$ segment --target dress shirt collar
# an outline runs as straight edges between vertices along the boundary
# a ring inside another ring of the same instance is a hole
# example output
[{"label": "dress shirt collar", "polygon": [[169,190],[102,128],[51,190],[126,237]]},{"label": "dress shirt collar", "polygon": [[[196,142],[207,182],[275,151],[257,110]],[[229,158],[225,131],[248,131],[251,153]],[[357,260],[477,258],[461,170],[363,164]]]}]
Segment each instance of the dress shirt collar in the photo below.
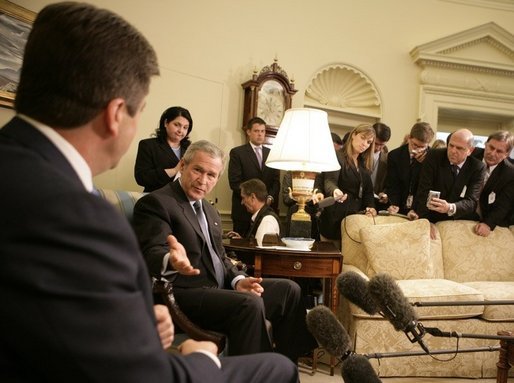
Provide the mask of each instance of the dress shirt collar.
[{"label": "dress shirt collar", "polygon": [[250,144],[253,150],[254,150],[254,152],[257,147],[261,148],[262,151],[262,145],[254,145],[251,141]]},{"label": "dress shirt collar", "polygon": [[494,170],[499,164],[499,163],[495,165],[489,166],[487,164],[485,161],[486,160],[481,161],[484,163],[486,167],[486,170],[490,175]]},{"label": "dress shirt collar", "polygon": [[73,146],[53,129],[46,125],[29,117],[22,114],[18,114],[17,117],[24,120],[32,125],[53,143],[68,161],[77,174],[79,178],[88,192],[93,192],[93,183],[91,169],[85,160]]}]

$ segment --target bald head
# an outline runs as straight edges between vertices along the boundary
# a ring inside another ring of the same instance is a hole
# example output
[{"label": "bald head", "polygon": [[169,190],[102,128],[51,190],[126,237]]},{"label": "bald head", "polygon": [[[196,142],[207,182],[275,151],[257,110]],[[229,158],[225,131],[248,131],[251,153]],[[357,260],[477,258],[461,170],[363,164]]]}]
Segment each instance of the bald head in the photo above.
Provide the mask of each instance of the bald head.
[{"label": "bald head", "polygon": [[459,164],[463,163],[466,159],[472,152],[474,148],[474,138],[473,134],[470,130],[466,129],[460,129],[452,133],[448,144],[447,151],[448,158],[451,164]]}]

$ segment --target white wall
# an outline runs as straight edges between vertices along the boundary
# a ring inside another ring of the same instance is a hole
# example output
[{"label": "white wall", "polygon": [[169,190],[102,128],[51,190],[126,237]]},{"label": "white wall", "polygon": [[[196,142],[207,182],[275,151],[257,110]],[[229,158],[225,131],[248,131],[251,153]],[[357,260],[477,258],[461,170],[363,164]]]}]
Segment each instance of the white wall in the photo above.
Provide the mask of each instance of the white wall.
[{"label": "white wall", "polygon": [[[298,92],[293,99],[293,107],[302,106],[306,86],[319,69],[334,63],[350,64],[369,76],[380,91],[383,103],[383,120],[394,130],[389,148],[397,147],[418,116],[418,83],[419,69],[412,61],[409,53],[415,46],[492,21],[514,34],[514,12],[460,4],[441,0],[321,0],[313,2],[299,2],[295,0],[148,0],[92,0],[91,3],[108,8],[122,15],[142,31],[157,50],[161,67],[161,76],[153,82],[146,109],[141,120],[139,132],[129,151],[117,169],[95,179],[97,186],[118,189],[141,190],[133,178],[133,167],[138,140],[149,136],[156,126],[161,113],[167,106],[180,105],[190,109],[194,121],[193,140],[208,138],[227,150],[244,142],[242,131],[242,83],[250,78],[253,70],[272,63],[276,55],[279,64],[295,81]],[[230,192],[225,174],[211,198],[218,198],[218,209],[223,212],[230,211]],[[52,0],[14,0],[18,4],[36,12]],[[13,114],[11,110],[0,109],[0,123],[7,121]]]}]

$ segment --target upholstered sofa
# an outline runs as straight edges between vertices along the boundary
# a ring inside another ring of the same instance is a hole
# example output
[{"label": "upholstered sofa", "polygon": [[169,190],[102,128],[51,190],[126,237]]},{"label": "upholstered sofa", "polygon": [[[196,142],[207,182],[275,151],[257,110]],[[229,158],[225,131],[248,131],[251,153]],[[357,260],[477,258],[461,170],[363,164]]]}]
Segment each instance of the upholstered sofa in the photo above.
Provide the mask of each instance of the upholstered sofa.
[{"label": "upholstered sofa", "polygon": [[[426,220],[409,221],[399,216],[378,216],[373,218],[362,215],[351,215],[341,223],[342,237],[343,271],[353,271],[368,279],[381,272],[389,273],[396,281],[409,302],[514,300],[514,226],[509,229],[497,227],[488,237],[479,237],[472,232],[476,222],[460,220],[436,223],[437,239],[431,240],[429,235],[430,225]],[[380,376],[412,376],[481,377],[496,377],[497,351],[463,353],[436,355],[437,361],[428,355],[370,359]],[[496,335],[499,330],[514,331],[514,305],[482,306],[470,306],[414,307],[424,327],[436,327],[443,331],[454,331],[466,334]],[[370,316],[340,294],[339,318],[351,336],[356,352],[364,354],[421,351],[421,347],[416,343],[411,343],[404,333],[396,331],[391,323],[378,315]],[[436,337],[426,334],[423,340],[431,351],[456,349],[458,339]],[[498,340],[460,338],[459,349],[466,349],[500,345]]]}]

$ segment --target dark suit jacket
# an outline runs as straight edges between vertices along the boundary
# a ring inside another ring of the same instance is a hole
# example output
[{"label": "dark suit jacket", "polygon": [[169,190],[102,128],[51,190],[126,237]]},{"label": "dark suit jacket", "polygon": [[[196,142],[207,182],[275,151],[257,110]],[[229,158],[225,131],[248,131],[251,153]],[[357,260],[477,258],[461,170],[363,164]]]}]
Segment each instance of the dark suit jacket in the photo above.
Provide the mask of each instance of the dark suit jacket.
[{"label": "dark suit jacket", "polygon": [[[180,159],[175,154],[171,148],[167,143],[162,142],[156,138],[150,138],[139,141],[138,150],[135,163],[134,173],[136,181],[139,185],[144,187],[144,192],[150,192],[163,186],[173,180],[167,174],[164,169],[173,168],[177,165]],[[183,155],[190,144],[190,140],[183,140],[181,144],[181,154]]]},{"label": "dark suit jacket", "polygon": [[377,172],[375,182],[373,186],[374,193],[378,195],[379,193],[384,192],[385,186],[385,181],[387,173],[388,153],[386,152],[381,152],[379,158],[377,166]]},{"label": "dark suit jacket", "polygon": [[[454,182],[449,160],[448,160],[446,148],[430,150],[423,164],[420,176],[417,195],[415,202],[415,210],[420,218],[427,218],[432,222],[434,222],[451,219],[473,219],[480,193],[480,189],[483,181],[485,167],[483,163],[472,156],[468,156]],[[428,209],[426,205],[429,190],[440,191],[440,198],[450,203],[456,203],[456,213],[451,217],[446,214],[437,213]]]},{"label": "dark suit jacket", "polygon": [[163,351],[156,328],[148,272],[129,224],[107,201],[87,192],[73,169],[63,155],[43,134],[21,119],[15,118],[0,130],[0,176],[6,184],[0,189],[0,294],[0,382],[135,382],[223,381],[221,372],[207,356],[198,354],[187,357],[171,356]]},{"label": "dark suit jacket", "polygon": [[[342,203],[337,202],[333,205],[326,208],[322,211],[320,218],[320,233],[325,237],[331,239],[341,239],[341,220],[348,215],[356,213],[368,207],[374,207],[373,187],[369,171],[361,164],[359,164],[359,171],[353,167],[347,167],[341,151],[337,151],[336,155],[341,166],[340,170],[325,173],[325,183],[324,188],[328,196],[332,196],[335,189],[338,188],[348,195],[347,199]],[[359,197],[359,191],[362,186],[362,196]]]},{"label": "dark suit jacket", "polygon": [[[268,194],[274,198],[274,206],[277,206],[280,190],[280,170],[274,169],[264,166],[262,170],[258,164],[258,160],[250,143],[247,144],[236,147],[231,150],[228,168],[228,176],[230,187],[233,191],[232,198],[232,211],[231,216],[233,221],[246,221],[247,225],[246,230],[239,234],[244,235],[250,224],[251,215],[241,203],[240,190],[239,185],[243,182],[250,179],[257,178],[263,181],[267,188]],[[271,149],[263,146],[263,162],[265,162]]]},{"label": "dark suit jacket", "polygon": [[[216,276],[203,234],[194,211],[178,180],[139,199],[134,208],[133,226],[152,276],[160,278],[162,268],[163,258],[168,251],[167,236],[171,234],[175,235],[186,249],[188,257],[192,265],[200,270],[200,274],[196,276],[186,276],[175,274],[173,281],[174,287],[217,287]],[[225,285],[230,287],[230,283],[235,276],[241,274],[227,257],[222,242],[222,226],[221,219],[216,209],[203,199],[202,204],[207,221],[212,242],[215,249],[225,267]]]},{"label": "dark suit jacket", "polygon": [[410,161],[410,155],[408,145],[406,144],[389,152],[387,166],[387,173],[385,183],[385,191],[388,195],[390,204],[400,207],[400,213],[405,214],[410,210],[406,206],[408,195],[412,193],[413,199],[416,195],[418,186],[419,174],[421,170],[422,164],[416,160]]},{"label": "dark suit jacket", "polygon": [[[479,201],[482,217],[481,222],[486,223],[493,231],[496,225],[506,227],[514,223],[511,221],[514,216],[514,165],[507,159],[501,162],[498,165],[490,175],[482,190]],[[488,202],[491,197],[494,201],[492,203]]]}]

